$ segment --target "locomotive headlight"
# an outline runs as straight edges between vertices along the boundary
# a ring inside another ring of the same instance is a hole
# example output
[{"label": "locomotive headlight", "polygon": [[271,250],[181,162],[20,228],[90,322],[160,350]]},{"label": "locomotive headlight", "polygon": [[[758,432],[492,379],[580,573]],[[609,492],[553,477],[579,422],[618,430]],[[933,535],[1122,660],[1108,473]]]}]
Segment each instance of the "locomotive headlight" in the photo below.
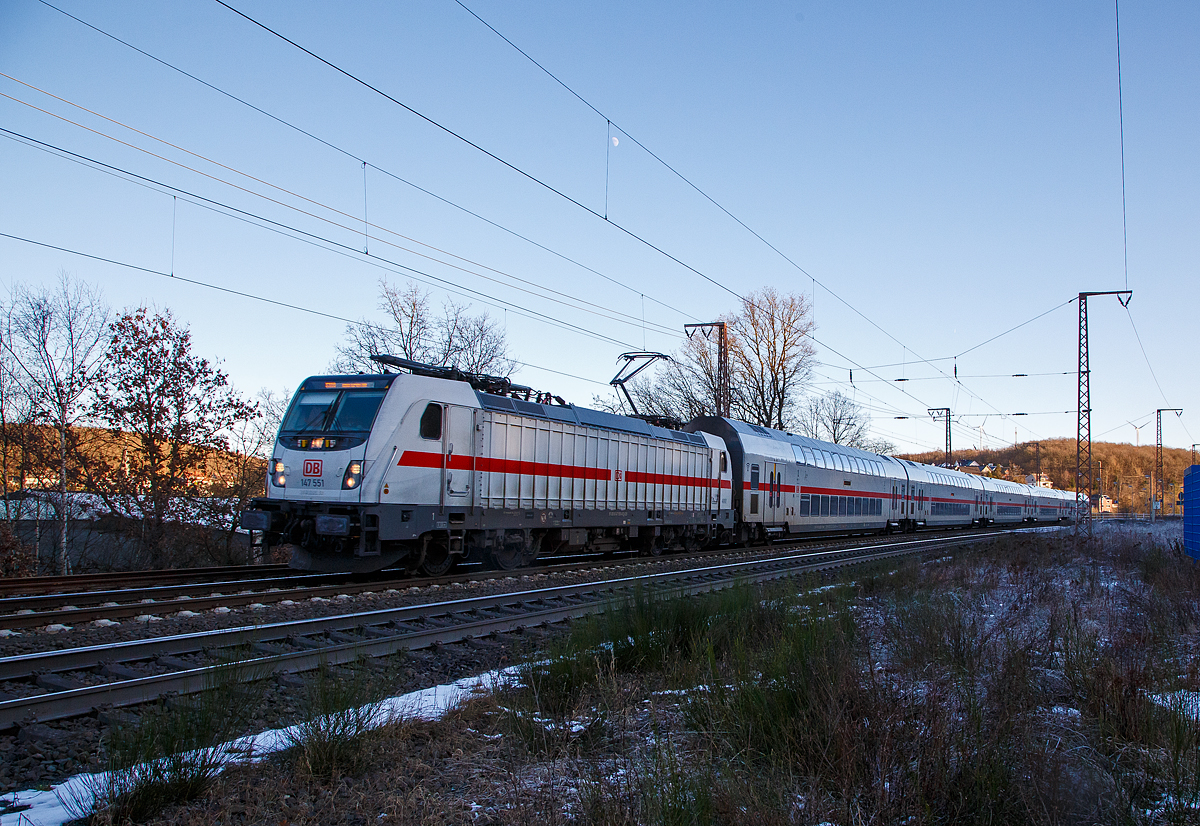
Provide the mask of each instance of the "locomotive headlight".
[{"label": "locomotive headlight", "polygon": [[349,463],[345,472],[342,484],[342,489],[352,489],[357,487],[361,480],[362,470],[362,462],[357,460]]},{"label": "locomotive headlight", "polygon": [[276,487],[286,487],[286,482],[285,467],[283,461],[279,459],[273,459],[271,465],[271,478],[272,484]]}]

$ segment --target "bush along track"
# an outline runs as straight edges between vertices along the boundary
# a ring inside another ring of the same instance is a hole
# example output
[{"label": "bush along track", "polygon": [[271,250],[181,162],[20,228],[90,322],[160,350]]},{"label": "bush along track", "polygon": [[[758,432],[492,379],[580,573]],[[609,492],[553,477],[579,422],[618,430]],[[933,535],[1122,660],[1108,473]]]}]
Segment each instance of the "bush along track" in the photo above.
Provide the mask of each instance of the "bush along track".
[{"label": "bush along track", "polygon": [[[289,749],[260,765],[227,770],[189,802],[167,806],[154,822],[484,823],[1194,823],[1200,820],[1200,667],[1194,631],[1200,622],[1200,575],[1171,533],[1104,528],[1089,546],[1046,534],[1004,538],[956,557],[859,567],[837,582],[817,578],[750,584],[685,599],[634,591],[611,610],[579,621],[489,695],[472,699],[438,721],[397,721],[365,731],[352,717],[331,718],[326,730],[305,732]],[[313,676],[312,711],[372,702],[367,682],[322,689],[320,669]]]}]

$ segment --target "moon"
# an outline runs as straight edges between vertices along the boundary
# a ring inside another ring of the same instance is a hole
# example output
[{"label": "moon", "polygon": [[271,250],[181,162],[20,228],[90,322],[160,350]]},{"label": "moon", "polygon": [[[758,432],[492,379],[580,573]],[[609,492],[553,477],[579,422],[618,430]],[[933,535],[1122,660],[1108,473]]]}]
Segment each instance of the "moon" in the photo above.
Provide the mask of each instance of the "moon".
[{"label": "moon", "polygon": [[619,141],[617,137],[613,136],[611,139],[612,145],[615,147],[619,145]]}]

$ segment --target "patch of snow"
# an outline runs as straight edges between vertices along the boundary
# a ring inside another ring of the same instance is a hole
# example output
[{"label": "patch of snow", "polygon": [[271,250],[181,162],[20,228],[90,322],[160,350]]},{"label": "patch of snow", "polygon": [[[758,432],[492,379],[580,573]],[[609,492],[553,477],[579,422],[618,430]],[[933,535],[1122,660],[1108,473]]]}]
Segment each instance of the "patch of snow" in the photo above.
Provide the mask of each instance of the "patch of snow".
[{"label": "patch of snow", "polygon": [[346,594],[339,594],[332,598],[336,601],[344,602],[345,601],[351,600],[354,598],[350,595]]},{"label": "patch of snow", "polygon": [[281,600],[278,604],[282,606],[293,606],[297,603],[293,600],[284,599],[286,600]]},{"label": "patch of snow", "polygon": [[197,612],[195,612],[188,610],[182,610],[178,612],[173,616],[180,618],[186,618],[195,617],[201,615]]},{"label": "patch of snow", "polygon": [[105,602],[98,607],[105,608],[117,607],[120,604],[116,602]]},{"label": "patch of snow", "polygon": [[18,615],[30,615],[36,612],[32,609],[21,609],[15,612]]},{"label": "patch of snow", "polygon": [[43,630],[47,633],[51,634],[55,634],[60,632],[72,630],[71,626],[59,623],[46,625]]},{"label": "patch of snow", "polygon": [[78,606],[70,605],[59,606],[56,610],[61,611],[74,610],[78,610]]},{"label": "patch of snow", "polygon": [[0,638],[5,638],[9,637],[20,636],[20,633],[11,629],[0,629]]},{"label": "patch of snow", "polygon": [[1174,692],[1150,695],[1148,698],[1157,705],[1166,708],[1176,710],[1185,715],[1194,722],[1200,722],[1200,692],[1179,690]]},{"label": "patch of snow", "polygon": [[252,610],[260,610],[268,608],[265,604],[259,603],[252,603],[246,607]]},{"label": "patch of snow", "polygon": [[[390,698],[379,704],[372,719],[372,726],[381,726],[396,720],[437,720],[471,696],[477,686],[493,687],[517,677],[520,668],[514,666],[503,669]],[[85,807],[90,799],[89,789],[96,786],[96,775],[80,773],[47,790],[29,790],[0,795],[0,803],[13,807],[29,807],[0,816],[0,826],[61,826],[73,818],[72,807]],[[234,740],[217,747],[228,759],[228,764],[257,762],[269,755],[286,748],[295,727],[270,730]]]},{"label": "patch of snow", "polygon": [[325,603],[329,601],[327,598],[320,597],[316,597],[316,596],[309,599],[310,602],[317,603]]},{"label": "patch of snow", "polygon": [[226,606],[219,606],[211,609],[213,613],[218,614],[224,614],[231,613],[232,609]]},{"label": "patch of snow", "polygon": [[91,624],[95,627],[102,627],[100,628],[119,626],[120,622],[105,618],[94,620]]},{"label": "patch of snow", "polygon": [[135,616],[135,621],[138,622],[146,623],[162,621],[161,617],[149,614]]},{"label": "patch of snow", "polygon": [[1056,715],[1068,717],[1073,720],[1079,720],[1081,717],[1081,710],[1070,707],[1060,706],[1056,706],[1051,709],[1051,713]]}]

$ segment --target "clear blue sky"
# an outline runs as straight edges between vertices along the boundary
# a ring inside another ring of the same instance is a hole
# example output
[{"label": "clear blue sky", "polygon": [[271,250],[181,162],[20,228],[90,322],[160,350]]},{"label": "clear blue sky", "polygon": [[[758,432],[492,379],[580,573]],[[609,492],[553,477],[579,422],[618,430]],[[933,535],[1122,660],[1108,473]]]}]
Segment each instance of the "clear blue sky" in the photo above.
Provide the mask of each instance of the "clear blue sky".
[{"label": "clear blue sky", "polygon": [[[812,391],[844,390],[873,411],[873,429],[905,449],[937,448],[943,440],[926,407],[953,407],[956,447],[1075,435],[1075,304],[957,359],[957,384],[952,357],[1087,290],[1124,289],[1116,45],[1112,2],[938,3],[465,3],[624,129],[613,148],[607,123],[451,0],[325,4],[231,0],[231,4],[597,212],[609,218],[738,294],[766,285],[815,295],[819,366]],[[123,145],[10,99],[0,97],[0,126],[361,251],[366,159],[366,219],[396,234],[370,242],[370,253],[419,270],[440,301],[448,285],[505,323],[523,381],[584,404],[606,389],[620,351],[678,347],[681,324],[732,310],[734,295],[208,0],[175,3],[55,1],[55,5],[337,146],[333,150],[142,56],[35,0],[0,0],[0,71],[68,103],[0,76],[0,92],[129,144]],[[1184,407],[1184,417],[1164,416],[1164,442],[1183,448],[1200,439],[1195,315],[1200,295],[1200,4],[1127,2],[1121,6],[1130,315],[1111,297],[1091,303],[1093,434],[1130,443],[1157,407]],[[0,231],[347,317],[375,316],[378,278],[406,276],[229,217],[0,137]],[[290,388],[328,364],[345,324],[0,237],[2,284],[50,282],[62,268],[99,286],[115,308],[147,303],[169,308],[192,329],[198,352],[219,359],[242,392]],[[788,263],[647,155],[628,135],[650,148],[796,263]],[[387,176],[382,168],[613,279],[603,278]],[[608,318],[553,302],[545,287],[600,306]],[[1131,317],[1162,388],[1150,375]]]}]

